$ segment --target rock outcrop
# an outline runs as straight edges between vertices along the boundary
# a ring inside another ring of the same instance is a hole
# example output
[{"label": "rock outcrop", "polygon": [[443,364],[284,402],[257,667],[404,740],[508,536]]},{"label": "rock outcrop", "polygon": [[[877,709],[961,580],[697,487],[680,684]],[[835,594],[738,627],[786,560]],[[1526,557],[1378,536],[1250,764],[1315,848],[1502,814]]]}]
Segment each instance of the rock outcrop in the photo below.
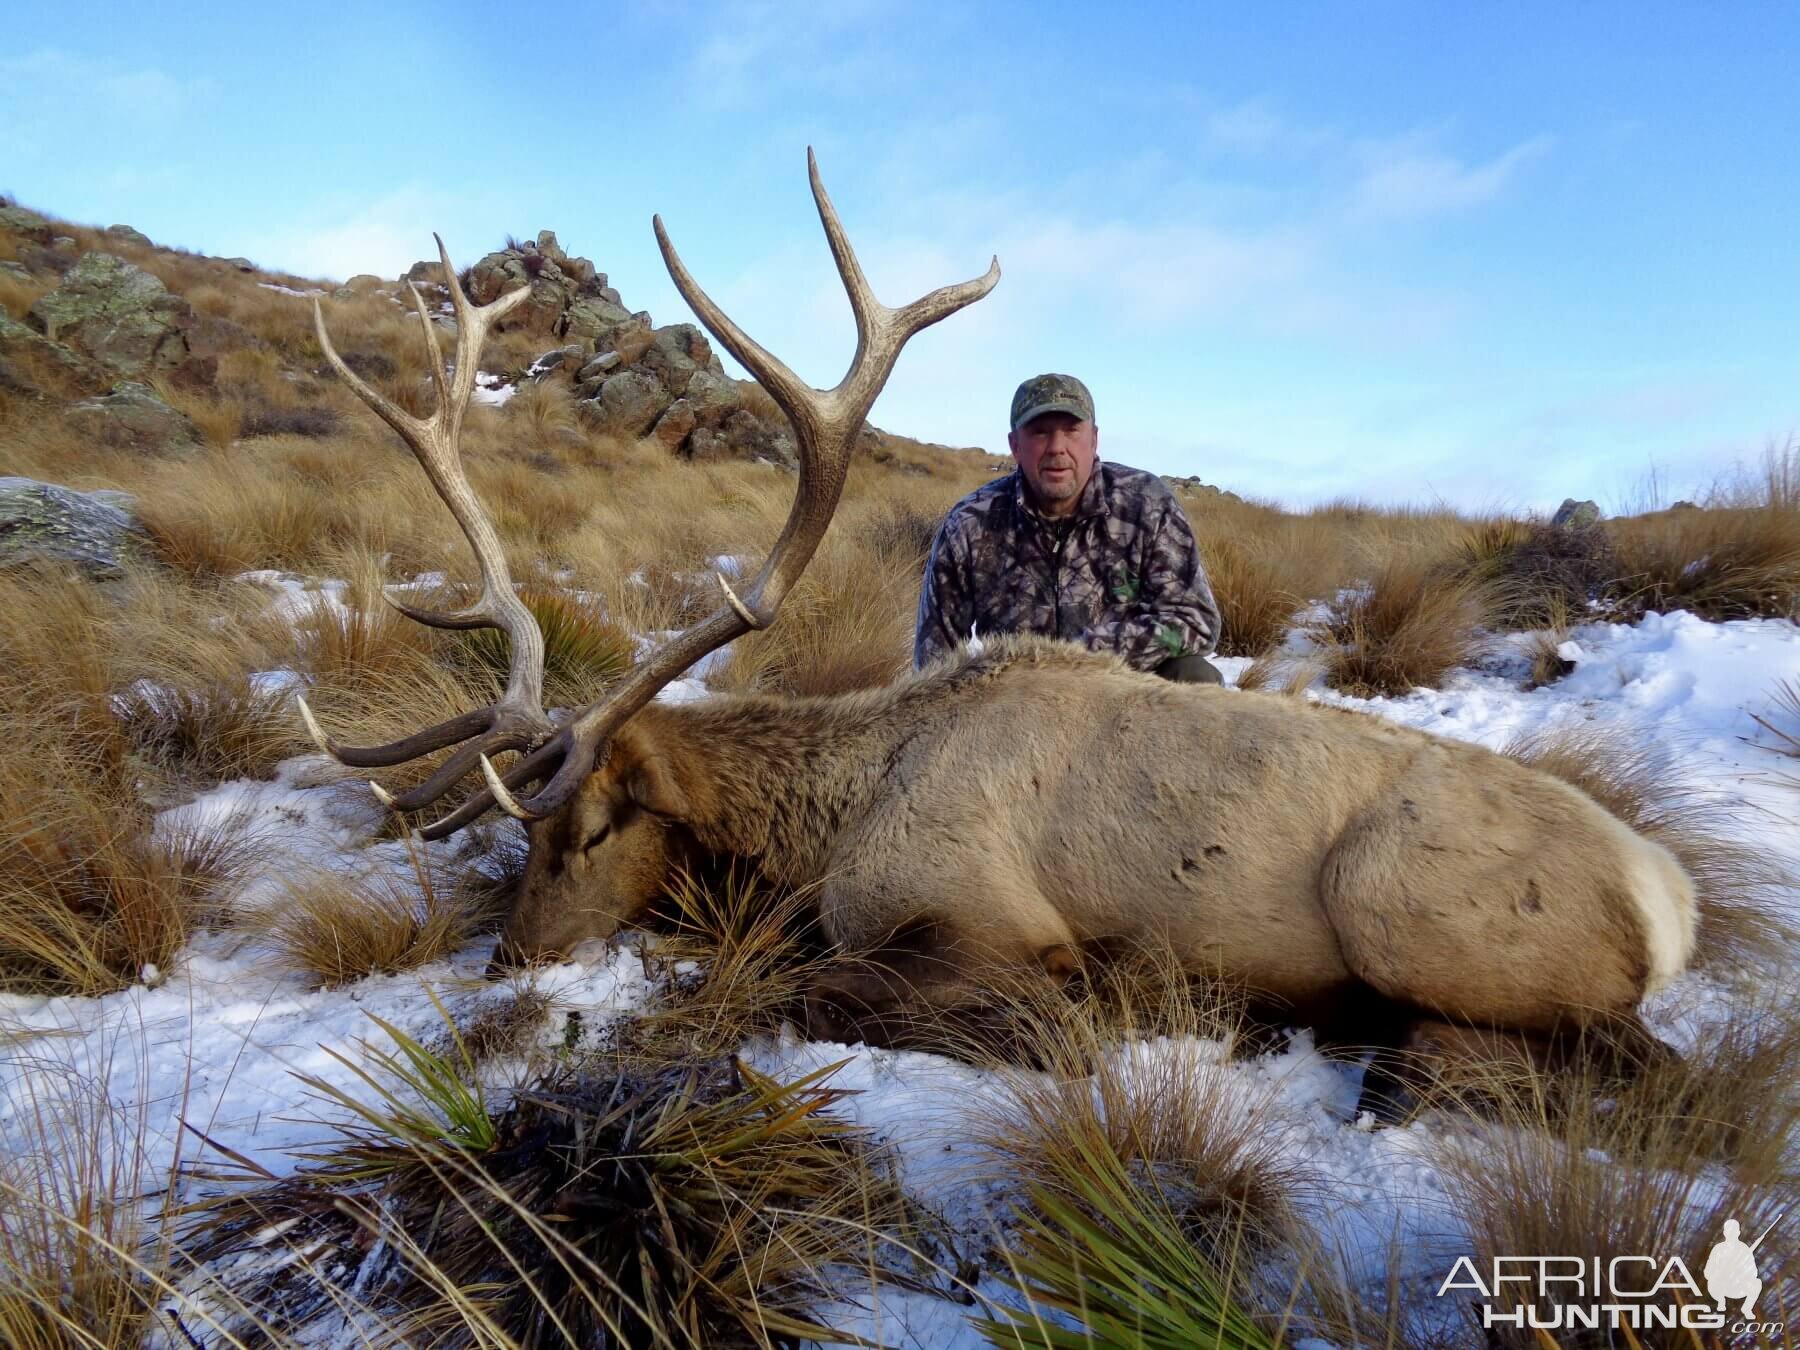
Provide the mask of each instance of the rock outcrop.
[{"label": "rock outcrop", "polygon": [[110,580],[122,576],[125,563],[144,556],[142,531],[131,513],[132,500],[127,494],[105,490],[86,492],[22,477],[0,477],[0,568],[44,563],[70,566],[94,580]]},{"label": "rock outcrop", "polygon": [[1593,525],[1601,519],[1601,512],[1597,503],[1591,500],[1578,500],[1567,497],[1552,516],[1551,525],[1579,529]]},{"label": "rock outcrop", "polygon": [[46,337],[96,361],[119,376],[175,372],[190,357],[188,334],[196,315],[184,299],[169,292],[157,277],[114,255],[94,250],[82,256],[53,290],[40,297],[30,309],[27,322]]},{"label": "rock outcrop", "polygon": [[121,380],[107,394],[75,403],[65,410],[65,421],[100,445],[127,448],[154,455],[183,454],[200,448],[201,436],[191,420],[157,396],[146,384]]}]

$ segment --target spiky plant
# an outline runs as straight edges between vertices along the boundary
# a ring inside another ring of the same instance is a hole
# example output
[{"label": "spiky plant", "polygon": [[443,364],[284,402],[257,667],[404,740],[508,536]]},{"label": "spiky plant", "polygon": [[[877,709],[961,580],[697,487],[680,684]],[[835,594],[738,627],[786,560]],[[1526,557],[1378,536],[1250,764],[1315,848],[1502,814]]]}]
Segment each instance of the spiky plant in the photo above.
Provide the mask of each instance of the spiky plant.
[{"label": "spiky plant", "polygon": [[368,1074],[373,1101],[326,1089],[359,1117],[292,1176],[218,1201],[207,1210],[194,1250],[202,1261],[258,1249],[363,1251],[355,1270],[332,1277],[315,1260],[263,1278],[248,1294],[265,1306],[278,1300],[296,1323],[335,1304],[351,1281],[405,1343],[541,1346],[767,1346],[836,1336],[808,1311],[832,1294],[831,1270],[882,1266],[880,1233],[905,1222],[907,1206],[868,1136],[829,1112],[843,1094],[827,1085],[835,1066],[783,1084],[731,1059],[647,1071],[604,1060],[553,1072],[492,1117],[467,1080],[473,1072],[465,1050],[439,1057],[409,1038],[396,1037],[401,1057],[388,1056],[389,1084]]}]

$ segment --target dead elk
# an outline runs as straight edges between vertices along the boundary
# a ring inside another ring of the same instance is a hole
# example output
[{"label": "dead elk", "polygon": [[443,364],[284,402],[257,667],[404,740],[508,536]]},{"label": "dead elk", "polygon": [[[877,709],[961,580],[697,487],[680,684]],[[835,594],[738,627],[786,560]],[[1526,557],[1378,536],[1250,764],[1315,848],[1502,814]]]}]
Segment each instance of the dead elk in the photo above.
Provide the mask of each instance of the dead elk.
[{"label": "dead elk", "polygon": [[[429,420],[398,410],[344,368],[317,318],[320,341],[335,368],[412,448],[470,540],[482,573],[481,597],[457,613],[405,612],[427,625],[504,628],[513,648],[507,692],[494,704],[382,747],[348,748],[313,734],[344,764],[378,768],[457,746],[421,787],[383,800],[399,811],[423,809],[479,768],[486,785],[422,833],[441,839],[497,805],[529,823],[528,868],[495,957],[499,965],[550,957],[639,920],[693,852],[747,859],[777,884],[817,884],[820,929],[834,945],[872,958],[822,978],[807,1004],[815,1035],[891,1039],[921,1011],[952,1016],[979,1009],[1001,970],[1052,986],[1068,979],[1088,952],[1151,943],[1172,948],[1185,966],[1304,1011],[1371,999],[1417,1020],[1544,1037],[1596,1025],[1639,1029],[1638,1002],[1683,970],[1695,943],[1694,889],[1672,856],[1565,783],[1486,750],[1359,715],[1271,696],[1163,682],[1072,646],[1031,638],[999,639],[881,689],[831,698],[717,697],[683,706],[652,702],[656,692],[712,649],[772,621],[839,504],[851,442],[909,336],[987,294],[999,269],[892,310],[874,299],[809,155],[813,194],[859,327],[856,360],[836,389],[814,391],[728,319],[687,274],[657,219],[656,233],[675,284],[712,333],[764,386],[794,424],[800,462],[797,497],[770,557],[741,597],[721,576],[719,610],[663,647],[605,698],[552,720],[541,705],[543,640],[516,595],[493,527],[462,472],[456,441],[486,327],[525,293],[477,309],[461,294],[439,242],[459,326],[453,375],[447,380],[427,321],[440,406]],[[502,774],[491,761],[503,750],[518,755]]]}]

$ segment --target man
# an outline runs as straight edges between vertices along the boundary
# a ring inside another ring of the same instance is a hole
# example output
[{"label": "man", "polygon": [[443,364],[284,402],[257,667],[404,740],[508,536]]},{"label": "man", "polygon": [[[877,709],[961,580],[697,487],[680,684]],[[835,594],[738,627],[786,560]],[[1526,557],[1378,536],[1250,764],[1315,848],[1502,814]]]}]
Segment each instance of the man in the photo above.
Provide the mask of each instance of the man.
[{"label": "man", "polygon": [[934,538],[919,605],[914,658],[917,667],[981,635],[1022,631],[1060,637],[1121,655],[1130,666],[1179,681],[1221,683],[1220,672],[1205,659],[1218,645],[1219,616],[1189,523],[1170,489],[1156,475],[1100,461],[1092,395],[1079,379],[1058,373],[1026,379],[1013,398],[1008,442],[1017,470],[972,492],[953,507]]}]

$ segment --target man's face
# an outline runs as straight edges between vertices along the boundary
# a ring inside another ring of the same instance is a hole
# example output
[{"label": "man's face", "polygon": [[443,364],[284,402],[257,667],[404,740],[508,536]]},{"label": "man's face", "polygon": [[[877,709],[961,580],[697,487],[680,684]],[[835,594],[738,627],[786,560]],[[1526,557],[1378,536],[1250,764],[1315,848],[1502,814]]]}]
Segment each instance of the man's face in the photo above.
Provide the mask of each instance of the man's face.
[{"label": "man's face", "polygon": [[1009,435],[1009,447],[1040,510],[1051,517],[1072,514],[1095,468],[1099,434],[1096,425],[1060,411],[1040,414]]}]

